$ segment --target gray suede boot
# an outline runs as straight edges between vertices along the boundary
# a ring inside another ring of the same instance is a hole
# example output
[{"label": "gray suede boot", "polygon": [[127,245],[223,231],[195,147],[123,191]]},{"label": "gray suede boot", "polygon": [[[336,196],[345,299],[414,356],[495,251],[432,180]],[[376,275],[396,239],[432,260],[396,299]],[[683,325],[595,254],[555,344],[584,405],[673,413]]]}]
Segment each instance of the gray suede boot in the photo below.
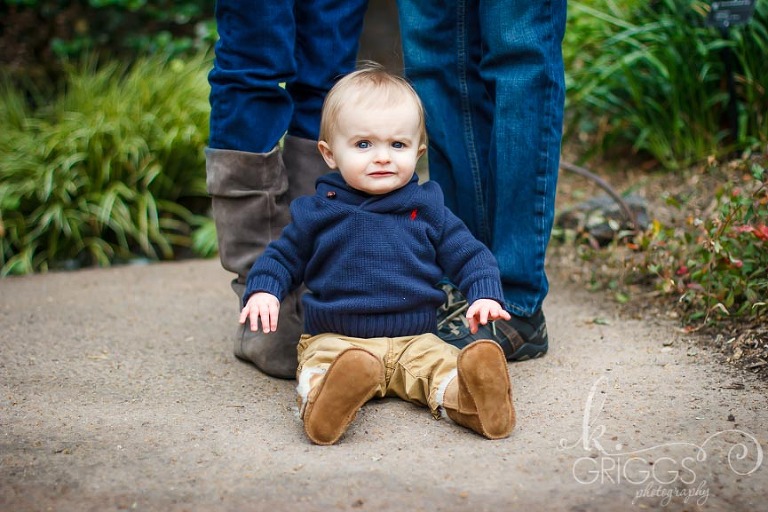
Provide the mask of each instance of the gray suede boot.
[{"label": "gray suede boot", "polygon": [[[303,326],[303,311],[301,305],[301,292],[297,290],[289,294],[281,301],[278,322],[278,331],[266,334],[261,331],[255,332],[250,330],[250,321],[243,325],[238,326],[234,347],[234,353],[236,357],[250,362],[263,372],[274,377],[289,379],[295,379],[298,363],[297,346],[304,331]],[[245,285],[233,281],[232,288],[240,298],[243,294]]]},{"label": "gray suede boot", "polygon": [[[220,259],[223,267],[238,275],[231,285],[238,296],[238,312],[242,306],[242,296],[245,286],[245,279],[252,264],[263,252],[269,242],[278,237],[290,219],[287,175],[279,148],[263,154],[208,148],[206,152],[207,182],[208,190],[212,197],[213,214],[217,230]],[[278,331],[273,333],[253,332],[247,326],[239,326],[235,341],[234,352],[237,357],[251,362],[264,373],[279,378],[294,378],[297,365],[297,345],[303,330],[303,317],[297,291],[283,299],[280,310]]]},{"label": "gray suede boot", "polygon": [[314,195],[316,180],[321,176],[332,171],[321,156],[317,145],[317,141],[288,135],[284,138],[283,155],[289,182],[289,197],[291,201],[296,198],[305,195]]}]

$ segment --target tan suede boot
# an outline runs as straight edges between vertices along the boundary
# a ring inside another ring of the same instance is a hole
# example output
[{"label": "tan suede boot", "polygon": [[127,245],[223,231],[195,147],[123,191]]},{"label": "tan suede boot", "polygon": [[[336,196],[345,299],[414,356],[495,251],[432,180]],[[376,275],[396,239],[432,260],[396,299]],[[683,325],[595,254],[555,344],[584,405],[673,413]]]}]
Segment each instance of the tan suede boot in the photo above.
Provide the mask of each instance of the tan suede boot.
[{"label": "tan suede boot", "polygon": [[[212,197],[213,214],[216,225],[221,263],[224,268],[238,275],[231,285],[238,298],[237,312],[242,308],[241,298],[245,287],[245,279],[252,264],[264,251],[269,242],[278,237],[290,219],[287,175],[279,148],[263,154],[208,148],[206,152],[207,182],[208,190]],[[270,376],[294,379],[297,366],[297,345],[303,330],[303,320],[298,292],[283,299],[278,320],[279,328],[275,333],[252,332],[248,327],[238,326],[234,342],[234,352],[237,357],[248,361]],[[238,318],[233,311],[234,322]]]},{"label": "tan suede boot", "polygon": [[303,409],[303,417],[305,432],[311,441],[320,445],[334,444],[343,435],[361,407],[374,396],[384,379],[384,366],[380,359],[364,349],[353,347],[341,352],[329,367],[322,380],[309,391],[307,401]]},{"label": "tan suede boot", "polygon": [[515,411],[512,403],[511,386],[505,356],[499,345],[490,340],[479,340],[465,347],[459,354],[457,364],[457,377],[447,386],[442,405],[448,417],[458,424],[471,429],[490,439],[500,439],[509,436],[515,425]]}]

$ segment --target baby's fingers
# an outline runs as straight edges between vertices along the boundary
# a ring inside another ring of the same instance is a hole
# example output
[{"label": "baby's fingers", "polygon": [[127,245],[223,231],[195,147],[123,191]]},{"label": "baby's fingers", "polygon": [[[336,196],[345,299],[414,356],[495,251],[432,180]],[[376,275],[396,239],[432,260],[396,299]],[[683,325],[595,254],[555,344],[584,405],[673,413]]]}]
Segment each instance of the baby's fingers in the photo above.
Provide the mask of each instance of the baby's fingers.
[{"label": "baby's fingers", "polygon": [[492,321],[501,319],[506,320],[511,320],[511,315],[507,311],[500,307],[492,309],[489,313],[489,320]]},{"label": "baby's fingers", "polygon": [[279,308],[279,303],[275,302],[270,302],[269,304],[262,308],[261,318],[262,326],[264,333],[267,333],[276,331],[278,326]]},{"label": "baby's fingers", "polygon": [[468,317],[468,321],[469,327],[471,333],[474,334],[478,331],[479,326],[475,316],[470,316],[472,317]]},{"label": "baby's fingers", "polygon": [[239,317],[239,323],[241,324],[245,324],[246,320],[248,319],[249,313],[249,309],[247,306],[242,309],[240,314]]},{"label": "baby's fingers", "polygon": [[479,317],[479,323],[483,325],[487,324],[489,319],[490,311],[488,308],[482,308],[478,311]]}]

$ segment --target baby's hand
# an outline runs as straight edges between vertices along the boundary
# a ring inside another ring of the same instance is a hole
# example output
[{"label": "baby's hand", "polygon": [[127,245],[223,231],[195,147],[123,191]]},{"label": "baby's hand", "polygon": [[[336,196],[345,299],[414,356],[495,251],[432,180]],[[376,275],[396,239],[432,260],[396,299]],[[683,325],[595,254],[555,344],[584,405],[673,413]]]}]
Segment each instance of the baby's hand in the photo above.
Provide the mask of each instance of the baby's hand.
[{"label": "baby's hand", "polygon": [[274,295],[264,292],[258,292],[251,295],[241,313],[239,319],[239,324],[245,324],[246,320],[250,317],[250,327],[251,331],[258,331],[258,323],[260,319],[264,333],[269,333],[277,330],[278,324],[278,317],[280,306],[280,302]]},{"label": "baby's hand", "polygon": [[511,315],[497,302],[490,299],[479,299],[471,304],[467,311],[466,316],[469,322],[470,330],[473,334],[477,332],[480,324],[484,325],[491,321],[500,319],[511,320]]}]

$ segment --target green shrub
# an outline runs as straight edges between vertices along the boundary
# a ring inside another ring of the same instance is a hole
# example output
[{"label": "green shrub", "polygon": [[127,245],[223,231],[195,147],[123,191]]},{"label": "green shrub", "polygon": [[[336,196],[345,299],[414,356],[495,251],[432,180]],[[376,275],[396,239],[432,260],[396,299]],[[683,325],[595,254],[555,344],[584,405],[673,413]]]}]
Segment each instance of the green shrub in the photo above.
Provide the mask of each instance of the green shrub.
[{"label": "green shrub", "polygon": [[88,63],[68,71],[66,91],[49,104],[32,111],[22,94],[7,84],[0,89],[0,123],[4,128],[0,143],[0,271],[2,275],[46,270],[63,265],[103,265],[140,256],[156,259],[173,258],[181,247],[190,247],[193,227],[208,225],[203,149],[208,139],[208,58],[200,56],[187,62],[156,57],[141,59],[127,69],[114,64],[98,69]]},{"label": "green shrub", "polygon": [[41,89],[52,83],[58,85],[62,79],[63,63],[79,61],[83,56],[97,54],[106,62],[110,60],[132,61],[139,55],[161,53],[167,57],[187,57],[211,47],[216,35],[213,18],[214,0],[75,0],[64,2],[57,0],[7,0],[0,3],[0,70],[10,76],[18,83],[25,84],[31,82]]},{"label": "green shrub", "polygon": [[690,321],[714,315],[759,317],[768,312],[768,224],[768,189],[765,181],[768,177],[762,165],[753,164],[751,171],[752,179],[737,185],[733,181],[727,182],[717,190],[715,214],[706,219],[693,221],[698,227],[698,233],[685,265],[679,267],[675,273],[681,287],[685,290],[680,299]]},{"label": "green shrub", "polygon": [[[678,307],[684,321],[689,324],[714,322],[727,318],[748,318],[756,320],[768,316],[768,190],[766,183],[768,175],[762,163],[735,160],[723,175],[716,171],[721,184],[714,190],[711,202],[701,210],[692,211],[674,196],[662,196],[669,208],[678,210],[685,222],[677,225],[665,225],[656,220],[646,232],[638,234],[625,248],[614,248],[627,271],[621,280],[626,284],[641,284],[654,286],[659,294],[677,298]],[[601,251],[596,257],[608,258],[607,251]]]},{"label": "green shrub", "polygon": [[[710,4],[701,1],[661,0],[649,2],[614,2],[610,0],[594,0],[590,2],[569,1],[569,23],[565,46],[568,95],[568,133],[588,132],[601,152],[613,146],[631,146],[635,151],[649,153],[666,168],[680,168],[712,156],[724,155],[734,150],[749,150],[768,143],[768,67],[764,64],[768,50],[768,0],[758,0],[755,15],[748,25],[731,30],[731,38],[725,39],[716,29],[703,25]],[[736,73],[739,140],[730,140],[731,132],[727,117],[729,98],[722,54],[726,48],[730,49],[738,62]]]}]

